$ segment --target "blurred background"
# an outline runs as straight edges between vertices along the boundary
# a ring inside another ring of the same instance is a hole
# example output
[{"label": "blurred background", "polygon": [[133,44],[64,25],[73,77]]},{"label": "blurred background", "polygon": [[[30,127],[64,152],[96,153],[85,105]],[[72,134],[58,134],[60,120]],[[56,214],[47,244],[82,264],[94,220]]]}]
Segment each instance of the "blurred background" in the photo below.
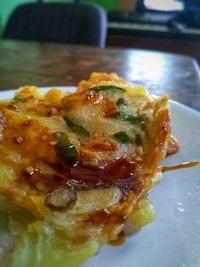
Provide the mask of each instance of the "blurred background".
[{"label": "blurred background", "polygon": [[[32,3],[39,5],[40,10],[44,5],[52,3],[57,4],[78,4],[78,2],[92,4],[96,4],[104,10],[108,21],[101,23],[102,27],[106,27],[101,41],[90,43],[85,42],[85,44],[95,45],[102,47],[115,47],[138,48],[179,53],[193,56],[200,62],[200,0],[89,0],[81,1],[59,0],[45,0],[41,1],[21,0],[1,0],[0,7],[0,33],[2,38],[7,39],[24,39],[26,38],[12,33],[17,31],[13,28],[13,23],[16,27],[16,20],[10,24],[8,30],[9,19],[20,5]],[[54,38],[37,40],[30,36],[28,40],[41,41],[50,41],[59,42],[58,40]],[[73,43],[66,38],[65,40],[60,40],[60,42]],[[27,11],[24,11],[23,16]],[[95,24],[90,26],[92,28]]]}]

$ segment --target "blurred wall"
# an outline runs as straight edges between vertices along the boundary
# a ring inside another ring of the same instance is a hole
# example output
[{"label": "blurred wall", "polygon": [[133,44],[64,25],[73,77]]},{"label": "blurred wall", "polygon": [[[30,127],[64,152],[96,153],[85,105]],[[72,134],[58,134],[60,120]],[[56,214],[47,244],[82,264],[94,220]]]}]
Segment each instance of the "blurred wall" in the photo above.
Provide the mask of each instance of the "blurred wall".
[{"label": "blurred wall", "polygon": [[10,14],[15,8],[17,5],[30,2],[34,2],[37,0],[0,0],[0,32],[2,32],[4,27],[5,27],[7,20]]},{"label": "blurred wall", "polygon": [[119,0],[119,2],[118,6],[120,10],[125,10],[130,11],[134,10],[136,6],[137,0]]},{"label": "blurred wall", "polygon": [[100,5],[107,10],[107,11],[116,9],[118,8],[118,4],[119,0],[86,0],[86,2],[95,3]]}]

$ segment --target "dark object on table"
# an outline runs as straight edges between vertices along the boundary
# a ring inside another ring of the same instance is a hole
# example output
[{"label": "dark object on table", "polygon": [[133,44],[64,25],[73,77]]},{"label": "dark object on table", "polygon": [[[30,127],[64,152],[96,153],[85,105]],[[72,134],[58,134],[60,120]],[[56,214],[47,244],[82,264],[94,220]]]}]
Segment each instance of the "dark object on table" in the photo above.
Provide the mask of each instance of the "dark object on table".
[{"label": "dark object on table", "polygon": [[117,21],[134,23],[149,24],[162,24],[166,25],[174,16],[175,15],[171,13],[157,12],[148,12],[150,11],[145,12],[135,11],[137,12],[127,11],[111,11],[109,12],[108,13],[108,17],[109,21]]},{"label": "dark object on table", "polygon": [[81,44],[104,47],[107,27],[107,20],[106,15],[103,9],[97,5],[82,3],[73,3],[69,4],[61,3],[46,3],[42,4],[38,3],[27,4],[21,5],[15,9],[9,20],[2,38],[21,40],[27,40],[45,42],[56,42],[74,44]]},{"label": "dark object on table", "polygon": [[178,14],[176,18],[176,21],[185,25],[188,27],[195,28],[200,28],[200,12],[196,10],[190,10],[181,14]]}]

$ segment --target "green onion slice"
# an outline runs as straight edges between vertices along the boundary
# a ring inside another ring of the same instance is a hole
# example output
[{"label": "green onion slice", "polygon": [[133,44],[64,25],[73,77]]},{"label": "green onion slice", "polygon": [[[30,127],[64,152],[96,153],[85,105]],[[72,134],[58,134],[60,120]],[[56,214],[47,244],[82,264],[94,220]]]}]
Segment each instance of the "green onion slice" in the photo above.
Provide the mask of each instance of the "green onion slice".
[{"label": "green onion slice", "polygon": [[73,120],[69,118],[66,116],[63,117],[69,128],[74,132],[80,135],[85,137],[89,137],[90,135],[90,133],[83,127]]},{"label": "green onion slice", "polygon": [[130,121],[136,124],[143,124],[145,121],[147,117],[146,114],[139,115],[135,116],[136,115],[129,114],[125,112],[119,112],[118,117],[119,118],[126,121]]},{"label": "green onion slice", "polygon": [[123,98],[119,98],[117,102],[118,107],[119,106],[123,106],[121,105],[125,106],[128,106],[128,101]]},{"label": "green onion slice", "polygon": [[135,136],[137,145],[142,145],[143,142],[141,133],[136,133],[136,135]]},{"label": "green onion slice", "polygon": [[69,140],[67,135],[63,133],[59,135],[57,139],[56,149],[56,153],[65,161],[73,161],[77,159],[77,155],[78,155],[76,148],[73,144],[71,144]]},{"label": "green onion slice", "polygon": [[25,98],[21,95],[16,95],[13,99],[13,100],[18,101],[23,100]]},{"label": "green onion slice", "polygon": [[126,132],[122,131],[121,132],[115,133],[113,136],[119,143],[126,144],[131,142],[131,139]]},{"label": "green onion slice", "polygon": [[89,89],[92,91],[98,92],[101,91],[108,91],[115,92],[119,92],[123,93],[126,92],[126,89],[112,85],[99,85],[101,86],[96,86]]}]

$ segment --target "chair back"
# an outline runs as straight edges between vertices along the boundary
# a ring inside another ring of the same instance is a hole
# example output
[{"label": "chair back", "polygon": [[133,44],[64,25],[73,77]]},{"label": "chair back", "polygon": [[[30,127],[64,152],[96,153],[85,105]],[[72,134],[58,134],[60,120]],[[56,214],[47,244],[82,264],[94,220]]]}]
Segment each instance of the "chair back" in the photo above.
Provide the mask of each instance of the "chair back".
[{"label": "chair back", "polygon": [[36,3],[23,4],[16,8],[9,18],[3,37],[3,38],[12,39],[45,42],[56,42],[72,44],[81,44],[102,47],[104,47],[105,43],[107,28],[107,19],[105,11],[99,6],[92,4],[78,2],[78,3]]}]

